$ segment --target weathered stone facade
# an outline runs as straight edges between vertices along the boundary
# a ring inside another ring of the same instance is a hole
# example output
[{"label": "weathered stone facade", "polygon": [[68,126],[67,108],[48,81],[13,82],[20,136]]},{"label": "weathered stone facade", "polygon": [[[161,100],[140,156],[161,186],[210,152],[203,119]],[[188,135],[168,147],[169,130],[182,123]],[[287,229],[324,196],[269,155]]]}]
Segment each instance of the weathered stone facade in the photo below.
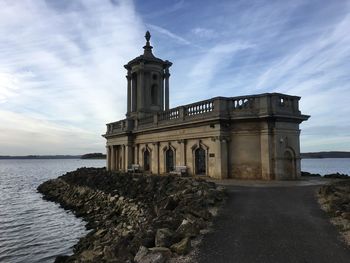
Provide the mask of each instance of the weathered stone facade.
[{"label": "weathered stone facade", "polygon": [[107,169],[125,171],[133,164],[139,164],[143,170],[156,174],[165,174],[179,166],[186,166],[190,176],[199,175],[204,175],[219,179],[235,178],[273,180],[277,179],[294,179],[300,177],[300,167],[299,124],[310,117],[299,112],[299,97],[276,93],[268,93],[256,95],[235,97],[216,97],[211,99],[169,109],[169,68],[173,63],[154,57],[149,41],[151,35],[147,32],[144,54],[132,60],[126,65],[128,85],[128,106],[126,119],[107,124],[107,132],[103,135],[107,140]]}]

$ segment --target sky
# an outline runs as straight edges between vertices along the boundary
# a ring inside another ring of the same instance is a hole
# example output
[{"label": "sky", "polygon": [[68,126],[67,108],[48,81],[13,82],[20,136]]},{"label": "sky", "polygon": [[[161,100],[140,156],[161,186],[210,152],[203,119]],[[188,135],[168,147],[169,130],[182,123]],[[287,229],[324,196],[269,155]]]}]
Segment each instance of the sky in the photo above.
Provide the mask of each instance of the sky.
[{"label": "sky", "polygon": [[312,115],[309,120],[301,124],[301,151],[343,150],[350,151],[350,41],[350,0],[294,0],[290,1],[264,0],[133,0],[0,0],[0,155],[55,154],[80,154],[105,151],[105,139],[100,135],[106,132],[105,124],[125,118],[127,84],[123,65],[143,52],[145,30],[150,30],[153,53],[158,57],[172,62],[170,82],[170,106],[174,107],[218,96],[230,97],[271,92],[278,92],[301,96],[300,107],[303,114]]}]

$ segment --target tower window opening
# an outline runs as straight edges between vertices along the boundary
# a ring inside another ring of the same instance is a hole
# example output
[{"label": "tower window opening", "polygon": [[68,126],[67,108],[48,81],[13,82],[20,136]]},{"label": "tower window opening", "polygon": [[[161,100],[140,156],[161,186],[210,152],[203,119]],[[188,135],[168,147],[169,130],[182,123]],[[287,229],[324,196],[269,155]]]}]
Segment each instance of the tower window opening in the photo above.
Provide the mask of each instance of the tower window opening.
[{"label": "tower window opening", "polygon": [[156,105],[157,103],[157,93],[158,89],[157,85],[152,85],[151,90],[151,101],[153,105]]}]

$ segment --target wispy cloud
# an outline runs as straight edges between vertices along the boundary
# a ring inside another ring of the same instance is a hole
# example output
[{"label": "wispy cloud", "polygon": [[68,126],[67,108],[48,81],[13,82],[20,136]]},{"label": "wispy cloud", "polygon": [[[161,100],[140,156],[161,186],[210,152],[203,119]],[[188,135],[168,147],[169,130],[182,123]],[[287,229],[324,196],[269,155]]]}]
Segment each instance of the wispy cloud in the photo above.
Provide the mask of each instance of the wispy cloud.
[{"label": "wispy cloud", "polygon": [[[139,53],[144,30],[142,21],[136,13],[132,1],[94,1],[64,1],[60,4],[53,2],[27,0],[18,2],[0,2],[0,34],[8,37],[0,43],[0,107],[5,111],[0,115],[1,130],[7,130],[12,142],[22,141],[26,131],[18,129],[28,124],[35,129],[32,133],[42,134],[41,139],[56,136],[62,147],[50,147],[51,153],[64,153],[64,147],[70,147],[72,142],[66,137],[78,138],[83,137],[82,129],[96,138],[89,137],[90,140],[77,139],[75,149],[70,149],[69,152],[80,153],[85,151],[89,144],[96,148],[96,140],[100,143],[97,149],[104,150],[104,140],[100,136],[105,130],[104,123],[123,117],[125,106],[125,81],[123,65],[128,60]],[[1,147],[1,153],[25,154],[48,149],[42,144],[38,143],[36,147],[24,142],[19,149],[9,150]],[[18,124],[8,128],[10,123],[3,120],[8,115],[17,116]],[[41,125],[33,125],[19,120],[19,116],[29,120],[42,120]],[[65,129],[64,133],[50,127],[53,126]],[[66,130],[67,126],[74,128]]]},{"label": "wispy cloud", "polygon": [[[155,5],[151,7],[155,8],[150,12],[142,15],[146,18],[153,18],[162,17],[166,15],[168,16],[172,14],[177,11],[182,10],[186,5],[186,4],[185,0],[175,0],[170,4],[168,3],[164,4],[163,0],[160,4],[158,3],[153,2],[153,5]],[[147,5],[150,5],[150,2],[148,2]]]},{"label": "wispy cloud", "polygon": [[191,42],[180,36],[176,34],[175,34],[168,30],[159,26],[154,25],[150,24],[146,25],[152,30],[153,30],[174,40],[181,44],[188,45],[192,44],[191,43]]},{"label": "wispy cloud", "polygon": [[218,35],[218,33],[212,29],[200,27],[196,27],[191,30],[192,33],[201,38],[208,39],[212,38],[216,38]]},{"label": "wispy cloud", "polygon": [[[281,92],[289,94],[302,96],[300,105],[303,113],[312,115],[311,119],[301,125],[302,131],[302,141],[301,146],[303,151],[330,150],[350,150],[350,141],[343,123],[350,122],[350,109],[347,101],[350,96],[349,72],[350,64],[350,38],[347,32],[350,27],[350,4],[346,1],[339,1],[333,5],[325,3],[313,3],[309,5],[302,1],[285,2],[255,1],[246,2],[222,2],[219,8],[212,7],[210,11],[202,8],[202,17],[211,11],[216,15],[203,20],[190,30],[192,36],[191,41],[202,46],[202,51],[195,50],[185,59],[180,59],[183,70],[175,69],[188,76],[182,82],[172,79],[176,84],[173,96],[178,104],[184,101],[189,102],[193,97],[202,98],[218,95],[230,96],[269,92]],[[214,47],[222,48],[221,43],[239,43],[237,48],[227,49],[217,52]],[[209,37],[212,32],[206,28],[212,28],[220,37]]]},{"label": "wispy cloud", "polygon": [[251,48],[255,45],[247,43],[231,42],[233,43],[229,43],[217,44],[213,47],[208,50],[204,51],[199,60],[194,64],[192,70],[188,73],[191,80],[189,84],[194,92],[196,88],[200,89],[210,86],[212,80],[215,84],[216,79],[215,79],[223,68],[225,68],[225,62],[234,59],[235,54],[240,51]]},{"label": "wispy cloud", "polygon": [[104,123],[115,121],[124,117],[126,106],[126,85],[124,64],[142,53],[144,29],[150,29],[155,53],[158,57],[172,61],[170,92],[172,106],[220,95],[231,96],[277,91],[301,96],[301,112],[312,115],[310,120],[302,124],[302,150],[314,150],[350,149],[350,141],[345,123],[350,123],[348,101],[350,94],[349,78],[350,58],[350,38],[348,33],[350,26],[350,3],[346,0],[333,2],[321,1],[220,1],[214,4],[210,1],[174,1],[164,8],[164,1],[94,0],[59,1],[47,0],[24,0],[20,1],[0,1],[0,35],[4,36],[0,44],[0,154],[25,154],[45,152],[49,153],[81,153],[88,150],[103,151],[105,141],[99,135],[105,131]]}]

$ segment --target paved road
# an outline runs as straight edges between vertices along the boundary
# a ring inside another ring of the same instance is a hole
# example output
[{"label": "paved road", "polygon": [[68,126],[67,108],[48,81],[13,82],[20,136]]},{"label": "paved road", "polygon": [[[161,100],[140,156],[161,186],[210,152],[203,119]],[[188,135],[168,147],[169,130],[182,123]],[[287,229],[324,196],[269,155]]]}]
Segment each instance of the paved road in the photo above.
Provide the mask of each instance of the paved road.
[{"label": "paved road", "polygon": [[267,263],[350,263],[350,251],[341,240],[335,227],[329,223],[327,216],[319,207],[314,195],[318,186],[296,186],[268,187],[226,186],[229,191],[229,198],[223,211],[214,221],[214,231],[205,236],[199,248],[198,263],[251,263],[255,262]]}]

